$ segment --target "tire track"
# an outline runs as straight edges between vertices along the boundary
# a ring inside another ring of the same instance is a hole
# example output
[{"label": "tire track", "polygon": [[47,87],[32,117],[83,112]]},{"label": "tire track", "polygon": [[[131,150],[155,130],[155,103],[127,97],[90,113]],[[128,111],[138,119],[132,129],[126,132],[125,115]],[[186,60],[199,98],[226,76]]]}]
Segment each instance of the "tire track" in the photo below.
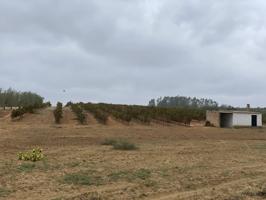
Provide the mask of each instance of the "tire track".
[{"label": "tire track", "polygon": [[220,185],[215,186],[211,186],[195,190],[191,191],[179,192],[168,193],[156,195],[152,197],[145,198],[145,200],[177,200],[188,199],[197,197],[201,196],[205,194],[210,194],[214,190],[216,194],[220,190],[228,188],[228,187],[233,188],[236,186],[238,187],[253,183],[264,181],[266,180],[266,177],[261,177],[263,178],[244,178],[237,180],[232,181],[220,184]]}]

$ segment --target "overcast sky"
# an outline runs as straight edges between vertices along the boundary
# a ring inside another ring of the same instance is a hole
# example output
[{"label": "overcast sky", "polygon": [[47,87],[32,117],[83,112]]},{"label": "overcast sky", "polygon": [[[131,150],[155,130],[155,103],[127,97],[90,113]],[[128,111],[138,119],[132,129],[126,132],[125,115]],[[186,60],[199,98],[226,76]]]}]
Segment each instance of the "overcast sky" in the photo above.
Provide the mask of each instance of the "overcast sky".
[{"label": "overcast sky", "polygon": [[84,101],[138,104],[147,104],[150,99],[162,96],[173,96],[180,95],[212,98],[222,104],[226,104],[243,106],[248,103],[254,106],[266,106],[266,0],[128,0],[0,0],[0,87],[5,88],[11,87],[18,90],[29,90],[37,92],[52,102],[59,101]]}]

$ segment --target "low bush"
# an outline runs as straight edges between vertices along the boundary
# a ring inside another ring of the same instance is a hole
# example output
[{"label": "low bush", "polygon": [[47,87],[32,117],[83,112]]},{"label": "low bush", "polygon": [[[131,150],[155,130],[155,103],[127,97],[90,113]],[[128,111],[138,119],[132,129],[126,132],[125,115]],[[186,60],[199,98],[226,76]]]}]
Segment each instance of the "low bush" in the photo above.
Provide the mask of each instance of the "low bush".
[{"label": "low bush", "polygon": [[22,108],[17,108],[19,109],[12,110],[11,117],[13,119],[18,118],[16,117],[21,117],[25,114],[25,110]]},{"label": "low bush", "polygon": [[114,139],[106,139],[100,144],[105,145],[111,145],[111,146],[115,144],[117,141]]},{"label": "low bush", "polygon": [[19,167],[18,165],[18,170],[22,172],[30,172],[37,166],[35,164],[31,163],[22,163]]},{"label": "low bush", "polygon": [[66,174],[63,178],[63,182],[67,184],[82,185],[88,185],[86,186],[93,185],[100,185],[102,182],[102,178],[100,177],[91,175],[85,172],[76,172],[78,173]]},{"label": "low bush", "polygon": [[7,197],[11,192],[11,191],[5,188],[0,187],[0,197]]},{"label": "low bush", "polygon": [[120,140],[112,144],[113,148],[117,150],[135,150],[137,149],[136,145],[127,141],[123,140]]},{"label": "low bush", "polygon": [[151,177],[151,171],[147,169],[140,169],[138,170],[134,173],[134,175],[135,177],[140,179],[145,180]]},{"label": "low bush", "polygon": [[55,123],[59,124],[60,123],[62,118],[63,118],[63,107],[62,103],[58,102],[57,105],[57,106],[53,113],[54,113]]},{"label": "low bush", "polygon": [[42,160],[44,157],[43,152],[42,154],[42,149],[38,148],[34,149],[32,151],[24,152],[19,152],[18,155],[18,159],[21,160],[26,161],[30,161],[34,162]]}]

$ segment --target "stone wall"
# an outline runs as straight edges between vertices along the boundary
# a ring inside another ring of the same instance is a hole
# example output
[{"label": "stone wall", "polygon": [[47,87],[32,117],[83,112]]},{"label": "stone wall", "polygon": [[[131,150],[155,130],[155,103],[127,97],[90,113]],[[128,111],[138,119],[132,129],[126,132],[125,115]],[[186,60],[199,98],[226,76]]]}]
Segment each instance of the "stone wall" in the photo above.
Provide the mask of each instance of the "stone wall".
[{"label": "stone wall", "polygon": [[220,127],[220,113],[216,111],[207,111],[206,116],[206,121],[209,121],[211,124],[212,125],[216,127]]}]

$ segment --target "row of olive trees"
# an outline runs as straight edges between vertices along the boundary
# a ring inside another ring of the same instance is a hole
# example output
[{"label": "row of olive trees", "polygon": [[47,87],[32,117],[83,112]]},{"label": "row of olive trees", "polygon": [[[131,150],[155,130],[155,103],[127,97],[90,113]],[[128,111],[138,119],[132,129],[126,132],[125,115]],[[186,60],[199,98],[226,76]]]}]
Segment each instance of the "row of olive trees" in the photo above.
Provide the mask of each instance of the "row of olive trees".
[{"label": "row of olive trees", "polygon": [[3,107],[4,109],[7,107],[30,107],[28,106],[40,107],[43,103],[44,98],[37,94],[32,92],[21,92],[14,90],[10,88],[7,90],[2,90],[0,87],[0,107]]}]

